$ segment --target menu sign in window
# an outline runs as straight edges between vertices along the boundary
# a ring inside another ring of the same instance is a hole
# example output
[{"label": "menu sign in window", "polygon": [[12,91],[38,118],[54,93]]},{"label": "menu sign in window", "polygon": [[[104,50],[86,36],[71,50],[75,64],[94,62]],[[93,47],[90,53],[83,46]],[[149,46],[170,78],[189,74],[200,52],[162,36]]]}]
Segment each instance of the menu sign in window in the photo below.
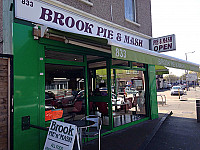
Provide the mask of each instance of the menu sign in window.
[{"label": "menu sign in window", "polygon": [[44,148],[44,150],[72,150],[73,148],[75,137],[77,134],[77,126],[70,124],[54,120],[52,120],[49,129],[46,140]]},{"label": "menu sign in window", "polygon": [[134,80],[133,85],[134,85],[134,89],[135,88],[138,90],[142,90],[143,88],[143,84],[142,80]]}]

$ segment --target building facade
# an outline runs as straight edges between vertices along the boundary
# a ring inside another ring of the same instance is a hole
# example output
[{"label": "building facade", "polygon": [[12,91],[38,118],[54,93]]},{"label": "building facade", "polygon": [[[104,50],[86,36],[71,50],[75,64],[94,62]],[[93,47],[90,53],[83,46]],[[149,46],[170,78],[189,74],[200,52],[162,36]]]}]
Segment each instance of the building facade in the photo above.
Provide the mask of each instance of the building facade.
[{"label": "building facade", "polygon": [[1,59],[6,57],[13,58],[13,64],[11,68],[11,76],[8,88],[8,115],[8,131],[5,133],[10,136],[6,137],[8,149],[22,150],[23,149],[43,149],[47,133],[46,131],[30,127],[30,124],[39,127],[49,127],[51,120],[54,119],[65,122],[69,122],[72,120],[79,120],[89,115],[97,115],[102,118],[103,122],[102,131],[102,136],[125,128],[150,119],[154,119],[158,117],[158,113],[156,87],[156,76],[155,65],[172,66],[179,68],[186,68],[189,70],[197,70],[198,66],[177,61],[169,57],[150,51],[149,41],[152,37],[151,8],[150,0],[111,0],[107,1],[81,0],[5,0],[3,3],[3,23],[3,45],[1,51]]}]

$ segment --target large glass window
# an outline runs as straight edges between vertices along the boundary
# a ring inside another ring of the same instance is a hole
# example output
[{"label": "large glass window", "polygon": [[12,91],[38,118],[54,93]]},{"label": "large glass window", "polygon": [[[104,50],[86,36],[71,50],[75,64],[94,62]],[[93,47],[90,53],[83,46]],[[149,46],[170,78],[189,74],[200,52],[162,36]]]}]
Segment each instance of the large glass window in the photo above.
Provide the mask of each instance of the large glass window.
[{"label": "large glass window", "polygon": [[[90,72],[90,81],[91,79],[89,89],[90,96],[107,96],[107,76],[106,61],[102,61],[98,62],[91,63],[88,65]],[[99,68],[103,68],[104,69],[99,69]]]},{"label": "large glass window", "polygon": [[[52,111],[53,112],[63,112],[63,117],[65,121],[69,121],[73,119],[78,120],[82,118],[85,114],[85,99],[84,94],[85,96],[84,87],[84,69],[83,67],[75,66],[59,65],[53,64],[45,64],[45,106],[46,114],[45,119],[46,121],[50,120],[48,113]],[[59,116],[56,117],[51,119],[56,119],[61,117]]]},{"label": "large glass window", "polygon": [[104,61],[100,61],[89,63],[88,67],[89,69],[89,99],[90,105],[92,101],[93,103],[93,110],[89,112],[91,113],[89,114],[94,114],[98,115],[102,117],[102,122],[103,126],[109,126],[110,124],[109,112],[110,110],[108,101],[110,100],[108,96],[108,86],[109,86],[107,82],[108,82],[107,77],[106,61],[102,60]]},{"label": "large glass window", "polygon": [[126,121],[125,123],[131,122],[142,118],[146,116],[145,103],[145,82],[144,75],[143,71],[129,70],[117,69],[113,69],[112,74],[112,80],[113,94],[112,98],[113,110],[116,113],[124,113],[124,116]]},{"label": "large glass window", "polygon": [[124,0],[125,14],[125,18],[131,21],[132,21],[136,22],[135,7],[135,0]]}]

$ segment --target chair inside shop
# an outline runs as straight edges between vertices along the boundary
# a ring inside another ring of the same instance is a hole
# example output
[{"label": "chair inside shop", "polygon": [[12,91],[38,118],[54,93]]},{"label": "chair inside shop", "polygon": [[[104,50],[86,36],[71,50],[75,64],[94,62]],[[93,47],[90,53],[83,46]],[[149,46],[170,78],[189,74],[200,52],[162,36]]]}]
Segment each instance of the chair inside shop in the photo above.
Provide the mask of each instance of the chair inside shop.
[{"label": "chair inside shop", "polygon": [[88,138],[93,138],[97,136],[98,136],[99,148],[98,146],[99,150],[100,150],[100,144],[101,130],[102,122],[100,117],[95,115],[90,115],[83,118],[84,119],[89,120],[95,122],[95,124],[89,127],[88,126],[88,130],[87,128],[83,134],[83,137]]},{"label": "chair inside shop", "polygon": [[[74,120],[76,115],[82,112],[82,103],[84,102],[80,101],[76,101],[73,106],[66,107],[67,113],[68,114],[66,118],[65,117],[65,121],[73,121]],[[65,108],[64,111],[65,113]]]},{"label": "chair inside shop", "polygon": [[[107,102],[96,102],[96,105],[100,113],[101,113],[102,123],[103,125],[103,121],[104,117],[109,117],[108,112],[108,106]],[[120,117],[120,123],[122,126],[122,117],[121,113],[114,113],[113,111],[113,118],[118,117]],[[113,119],[113,124],[115,124],[114,121]]]}]

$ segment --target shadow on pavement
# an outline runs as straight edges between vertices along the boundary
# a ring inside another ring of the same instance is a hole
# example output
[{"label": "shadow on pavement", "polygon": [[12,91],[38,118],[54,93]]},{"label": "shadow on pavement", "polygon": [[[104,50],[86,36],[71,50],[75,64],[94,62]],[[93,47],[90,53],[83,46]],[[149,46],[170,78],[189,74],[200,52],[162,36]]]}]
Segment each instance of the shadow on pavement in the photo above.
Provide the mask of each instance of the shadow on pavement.
[{"label": "shadow on pavement", "polygon": [[[159,117],[158,119],[150,120],[137,124],[119,131],[106,135],[101,138],[101,149],[104,150],[138,150],[138,149],[144,141],[152,131],[157,124],[161,118]],[[84,146],[83,150],[98,150],[98,142],[97,140],[93,140],[95,141],[88,142],[88,144]]]},{"label": "shadow on pavement", "polygon": [[[165,114],[159,114],[159,118],[152,120],[148,120],[143,122],[124,129],[113,133],[111,133],[102,137],[101,138],[101,149],[104,150],[138,150],[144,142],[152,133],[152,132],[157,125]],[[85,144],[83,150],[98,150],[98,141],[96,140],[95,140],[88,142],[86,146]]]},{"label": "shadow on pavement", "polygon": [[200,123],[197,123],[196,119],[184,118],[179,117],[175,117],[171,116],[165,121],[154,137],[146,148],[145,150],[172,150],[170,149],[179,150],[199,150],[200,148]]}]

